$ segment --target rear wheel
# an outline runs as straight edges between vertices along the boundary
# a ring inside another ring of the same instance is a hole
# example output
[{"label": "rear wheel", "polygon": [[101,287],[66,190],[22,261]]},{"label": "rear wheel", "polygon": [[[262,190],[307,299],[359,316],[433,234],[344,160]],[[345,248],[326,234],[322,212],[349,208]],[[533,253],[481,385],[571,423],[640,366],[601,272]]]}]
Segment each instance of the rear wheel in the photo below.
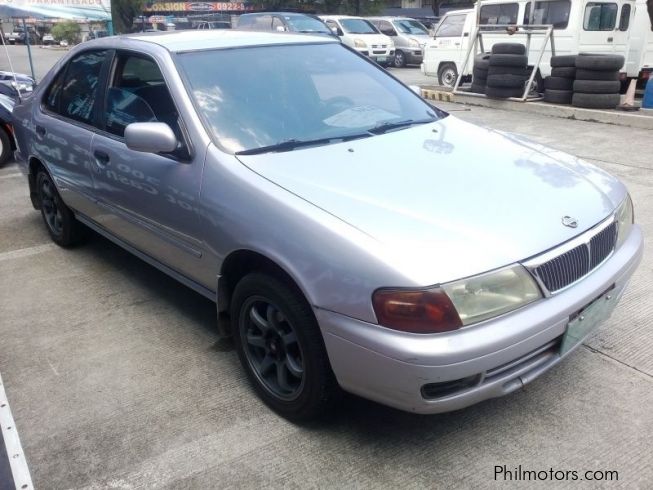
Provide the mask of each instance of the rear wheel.
[{"label": "rear wheel", "polygon": [[300,421],[315,419],[325,413],[340,391],[331,369],[321,334],[311,308],[299,291],[276,278],[263,273],[253,273],[244,277],[235,287],[231,308],[233,336],[240,360],[255,390],[265,403],[281,415],[291,420]]},{"label": "rear wheel", "polygon": [[438,71],[439,84],[446,87],[453,88],[455,85],[458,77],[458,73],[456,67],[453,63],[444,63]]},{"label": "rear wheel", "polygon": [[11,154],[11,141],[9,136],[4,128],[0,127],[0,166],[5,164],[9,158]]},{"label": "rear wheel", "polygon": [[76,220],[72,211],[65,205],[58,192],[50,176],[45,170],[42,169],[37,172],[36,180],[37,192],[42,216],[47,229],[53,241],[63,247],[71,246],[78,242],[83,236],[84,229],[82,224]]}]

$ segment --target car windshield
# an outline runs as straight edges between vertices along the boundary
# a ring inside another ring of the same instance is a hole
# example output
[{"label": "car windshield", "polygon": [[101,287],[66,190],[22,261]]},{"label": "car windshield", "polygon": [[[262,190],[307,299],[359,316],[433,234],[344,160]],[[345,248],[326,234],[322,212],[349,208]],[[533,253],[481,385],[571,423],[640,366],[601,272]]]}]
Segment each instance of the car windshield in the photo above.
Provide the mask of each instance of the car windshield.
[{"label": "car windshield", "polygon": [[428,35],[428,31],[420,22],[413,20],[395,20],[394,23],[395,27],[402,33],[406,34],[419,35]]},{"label": "car windshield", "polygon": [[351,34],[378,34],[379,32],[369,21],[362,19],[341,19],[340,22],[344,31]]},{"label": "car windshield", "polygon": [[285,19],[292,28],[293,31],[308,33],[315,32],[320,33],[331,34],[331,31],[320,21],[314,18],[307,16],[286,16]]},{"label": "car windshield", "polygon": [[436,120],[441,113],[434,109],[381,69],[359,57],[338,43],[319,43],[248,47],[233,49],[193,51],[179,54],[178,61],[202,119],[218,145],[226,151],[234,153],[284,144],[284,151],[295,149],[299,144],[316,141],[315,145],[374,135]]}]

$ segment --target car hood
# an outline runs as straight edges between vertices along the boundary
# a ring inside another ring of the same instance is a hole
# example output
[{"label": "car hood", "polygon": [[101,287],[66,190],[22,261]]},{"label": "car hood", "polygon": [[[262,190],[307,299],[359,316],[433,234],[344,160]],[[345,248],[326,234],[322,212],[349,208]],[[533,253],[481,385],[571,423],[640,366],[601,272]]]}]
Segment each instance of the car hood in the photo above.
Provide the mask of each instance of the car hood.
[{"label": "car hood", "polygon": [[[626,190],[618,180],[594,166],[562,152],[550,149],[517,136],[485,129],[448,116],[436,122],[355,141],[286,152],[238,157],[241,162],[260,175],[346,222],[378,241],[396,267],[415,283],[424,285],[445,282],[501,267],[534,256],[576,236],[609,216],[625,196]],[[562,216],[575,217],[579,225],[574,229],[562,225]]]},{"label": "car hood", "polygon": [[357,34],[349,33],[348,35],[352,38],[358,38],[364,41],[368,46],[375,45],[391,45],[394,43],[390,37],[380,34]]}]

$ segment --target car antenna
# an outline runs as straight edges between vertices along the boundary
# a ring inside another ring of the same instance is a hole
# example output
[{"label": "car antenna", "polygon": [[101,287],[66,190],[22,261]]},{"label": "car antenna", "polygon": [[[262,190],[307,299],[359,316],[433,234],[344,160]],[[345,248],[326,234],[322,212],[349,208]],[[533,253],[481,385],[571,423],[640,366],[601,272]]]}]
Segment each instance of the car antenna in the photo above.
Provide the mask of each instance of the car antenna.
[{"label": "car antenna", "polygon": [[14,70],[5,39],[3,30],[0,30],[0,37],[5,50],[9,65],[11,71],[14,79],[14,87],[18,95],[18,100],[22,102],[22,99],[19,86],[17,81],[16,74]]}]

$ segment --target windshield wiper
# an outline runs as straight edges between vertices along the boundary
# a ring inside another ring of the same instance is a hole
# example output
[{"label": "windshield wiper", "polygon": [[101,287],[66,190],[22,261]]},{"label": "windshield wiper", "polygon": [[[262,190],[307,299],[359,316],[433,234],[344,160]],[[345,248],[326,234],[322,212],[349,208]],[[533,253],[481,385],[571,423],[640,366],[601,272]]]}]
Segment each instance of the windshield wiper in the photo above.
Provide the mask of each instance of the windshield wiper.
[{"label": "windshield wiper", "polygon": [[307,140],[290,139],[271,145],[235,152],[235,155],[254,155],[266,153],[291,151],[298,148],[312,146],[317,146],[334,142],[343,142],[361,138],[370,137],[370,133],[362,133],[358,134],[355,134]]},{"label": "windshield wiper", "polygon": [[419,120],[412,119],[395,122],[388,122],[379,124],[373,127],[368,130],[371,134],[382,134],[392,130],[410,126],[414,125],[425,124],[432,122],[438,119],[435,118],[431,118],[427,119],[423,119]]}]

